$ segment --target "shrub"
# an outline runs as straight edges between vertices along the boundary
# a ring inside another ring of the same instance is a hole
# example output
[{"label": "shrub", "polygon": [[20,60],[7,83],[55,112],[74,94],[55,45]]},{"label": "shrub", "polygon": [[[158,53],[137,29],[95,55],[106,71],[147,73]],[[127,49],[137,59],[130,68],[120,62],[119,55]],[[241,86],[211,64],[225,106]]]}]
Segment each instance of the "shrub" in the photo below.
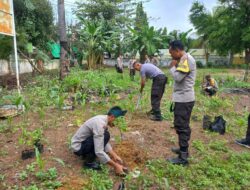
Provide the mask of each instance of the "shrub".
[{"label": "shrub", "polygon": [[209,68],[213,67],[214,63],[212,62],[208,62],[207,65],[208,69]]},{"label": "shrub", "polygon": [[198,68],[203,68],[204,66],[202,62],[201,61],[197,61],[196,64]]}]

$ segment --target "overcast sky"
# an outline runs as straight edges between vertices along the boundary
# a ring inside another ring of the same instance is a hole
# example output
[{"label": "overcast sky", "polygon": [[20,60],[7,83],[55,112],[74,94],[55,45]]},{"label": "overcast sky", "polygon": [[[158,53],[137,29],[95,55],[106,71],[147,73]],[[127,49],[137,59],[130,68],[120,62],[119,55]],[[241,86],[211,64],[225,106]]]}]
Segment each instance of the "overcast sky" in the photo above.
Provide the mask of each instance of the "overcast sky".
[{"label": "overcast sky", "polygon": [[[196,0],[152,0],[149,2],[145,3],[144,8],[147,13],[148,17],[149,17],[150,25],[154,26],[158,28],[163,27],[167,27],[168,31],[176,30],[185,31],[190,30],[188,29],[194,28],[193,27],[189,20],[189,16],[190,12],[189,11],[192,5],[192,3]],[[74,2],[77,0],[65,0],[65,6],[67,11],[66,14],[66,19],[70,20],[75,17],[69,16],[72,14],[70,10],[77,5]],[[203,3],[208,10],[212,11],[212,8],[217,5],[217,0],[198,0]],[[57,5],[57,0],[50,0],[56,9]]]},{"label": "overcast sky", "polygon": [[[192,5],[192,3],[196,0],[151,0],[151,1],[145,4],[144,7],[148,15],[148,17],[152,17],[154,19],[150,19],[150,24],[156,27],[167,27],[168,31],[177,30],[186,31],[194,27],[192,25],[189,21],[189,11]],[[213,7],[217,5],[217,0],[200,0],[198,1],[203,3],[207,9],[212,10]]]}]

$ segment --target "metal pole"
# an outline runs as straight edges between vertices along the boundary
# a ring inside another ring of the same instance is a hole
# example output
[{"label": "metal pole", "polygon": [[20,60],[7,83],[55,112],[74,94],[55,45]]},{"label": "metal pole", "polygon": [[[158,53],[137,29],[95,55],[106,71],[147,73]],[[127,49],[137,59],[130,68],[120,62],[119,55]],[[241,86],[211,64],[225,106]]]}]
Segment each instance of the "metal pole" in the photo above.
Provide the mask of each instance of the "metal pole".
[{"label": "metal pole", "polygon": [[15,26],[14,15],[14,7],[13,0],[11,0],[12,17],[13,32],[14,44],[14,53],[15,57],[16,71],[17,87],[18,92],[20,95],[20,89],[19,74],[19,66],[18,68],[19,64],[18,65],[17,49],[16,34]]}]

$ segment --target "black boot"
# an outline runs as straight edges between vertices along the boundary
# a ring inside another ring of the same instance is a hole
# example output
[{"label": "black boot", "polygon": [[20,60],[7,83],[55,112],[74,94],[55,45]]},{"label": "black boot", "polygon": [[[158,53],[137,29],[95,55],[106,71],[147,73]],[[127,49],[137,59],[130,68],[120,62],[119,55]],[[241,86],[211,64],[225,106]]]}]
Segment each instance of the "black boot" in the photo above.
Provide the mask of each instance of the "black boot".
[{"label": "black boot", "polygon": [[99,163],[95,161],[96,156],[93,154],[88,154],[90,155],[86,155],[84,163],[84,168],[89,169],[97,170],[101,170],[101,167]]},{"label": "black boot", "polygon": [[101,170],[101,167],[99,163],[95,161],[91,162],[86,162],[85,160],[84,164],[84,168],[88,169],[97,170]]},{"label": "black boot", "polygon": [[172,147],[171,150],[172,152],[178,155],[180,154],[180,148],[174,147]]},{"label": "black boot", "polygon": [[154,110],[152,108],[150,111],[146,112],[147,116],[153,115],[154,114]]},{"label": "black boot", "polygon": [[246,139],[242,139],[240,140],[236,140],[235,143],[239,145],[243,146],[247,148],[250,148],[250,141],[249,141]]},{"label": "black boot", "polygon": [[159,111],[154,111],[152,115],[149,116],[150,119],[154,121],[162,121],[163,120],[161,114],[161,112]]},{"label": "black boot", "polygon": [[184,152],[180,151],[180,153],[178,157],[169,159],[168,160],[170,163],[180,165],[184,165],[182,166],[188,165],[188,152]]}]

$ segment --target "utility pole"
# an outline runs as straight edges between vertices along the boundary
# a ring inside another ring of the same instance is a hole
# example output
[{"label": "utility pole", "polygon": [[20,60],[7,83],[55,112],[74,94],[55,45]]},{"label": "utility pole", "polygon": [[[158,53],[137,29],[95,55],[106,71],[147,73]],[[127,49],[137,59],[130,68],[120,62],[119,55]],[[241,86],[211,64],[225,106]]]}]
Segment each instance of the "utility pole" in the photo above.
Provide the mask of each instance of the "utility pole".
[{"label": "utility pole", "polygon": [[66,55],[67,57],[67,52],[68,48],[66,32],[65,14],[64,0],[58,0],[58,19],[59,29],[60,47],[60,79],[62,80],[69,72],[69,60],[68,62]]}]

